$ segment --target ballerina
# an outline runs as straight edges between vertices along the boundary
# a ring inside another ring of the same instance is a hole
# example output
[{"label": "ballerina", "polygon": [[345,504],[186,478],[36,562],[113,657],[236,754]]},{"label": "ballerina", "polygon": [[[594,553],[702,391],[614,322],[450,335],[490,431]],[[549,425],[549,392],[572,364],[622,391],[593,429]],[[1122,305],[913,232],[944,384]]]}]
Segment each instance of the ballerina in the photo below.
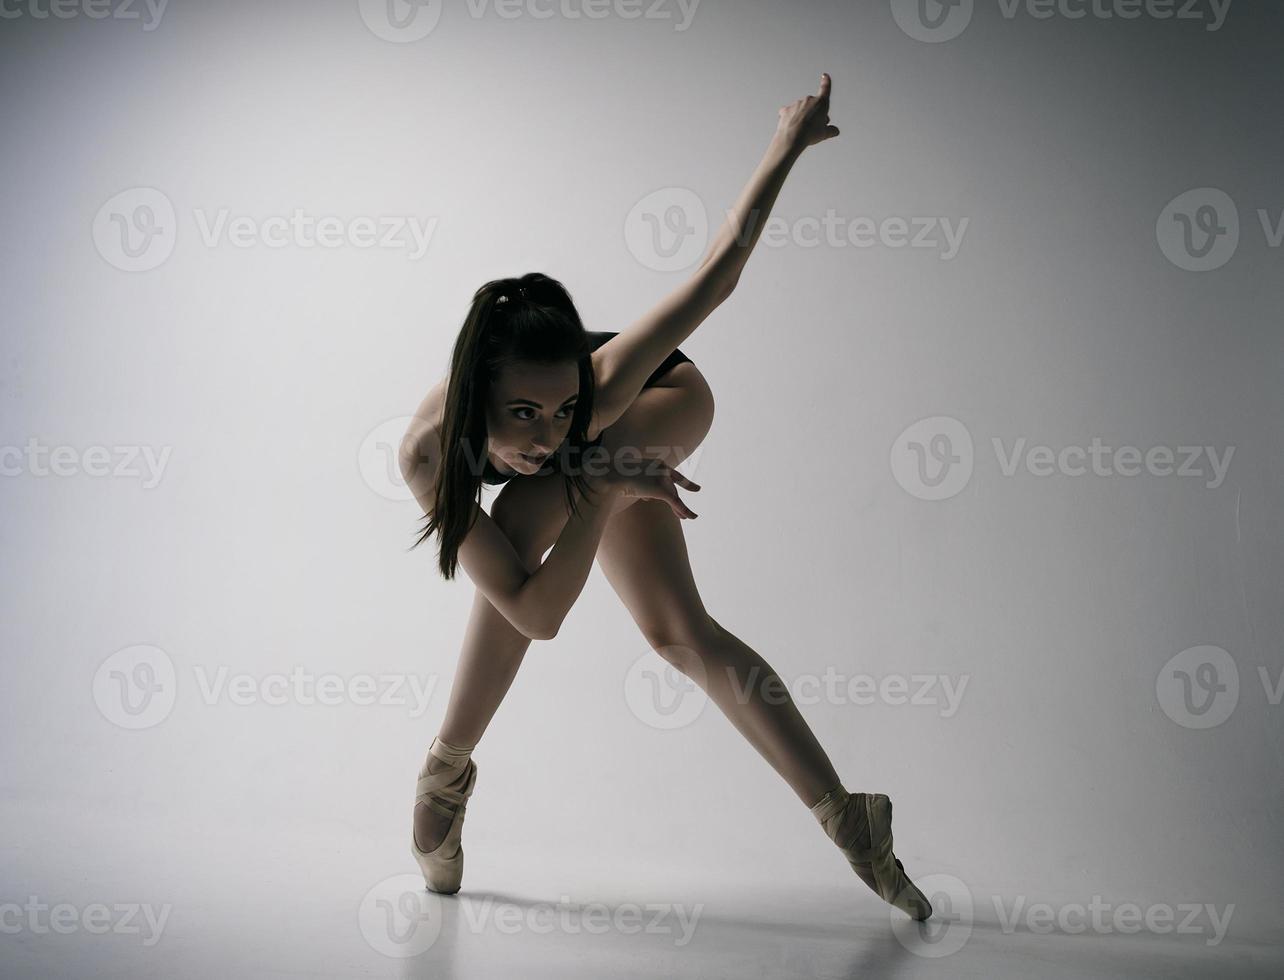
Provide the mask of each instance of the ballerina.
[{"label": "ballerina", "polygon": [[[655,651],[698,684],[806,805],[864,883],[883,899],[919,921],[931,915],[931,905],[892,853],[891,802],[884,793],[849,793],[772,667],[704,608],[690,569],[681,521],[697,518],[677,490],[700,491],[678,468],[701,445],[713,422],[714,397],[701,371],[678,346],[732,294],[791,167],[807,148],[840,135],[829,119],[831,78],[824,74],[818,92],[783,107],[766,153],[695,273],[652,310],[620,333],[586,331],[568,293],[559,282],[539,273],[488,282],[477,291],[455,343],[448,376],[425,396],[399,448],[402,473],[425,512],[426,525],[416,545],[437,535],[439,571],[449,581],[461,565],[477,589],[445,717],[418,776],[411,846],[429,889],[447,895],[459,891],[463,872],[462,825],[478,772],[471,755],[505,695],[532,640],[552,640],[583,589],[594,558]],[[481,484],[503,485],[488,514],[480,507]]]}]

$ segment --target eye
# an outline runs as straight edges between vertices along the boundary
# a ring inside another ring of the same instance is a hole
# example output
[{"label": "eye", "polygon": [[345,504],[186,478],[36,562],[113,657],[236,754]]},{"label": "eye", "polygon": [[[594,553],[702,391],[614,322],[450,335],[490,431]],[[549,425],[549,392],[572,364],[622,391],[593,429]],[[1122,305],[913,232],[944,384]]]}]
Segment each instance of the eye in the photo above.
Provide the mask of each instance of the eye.
[{"label": "eye", "polygon": [[[513,413],[520,421],[533,421],[534,410],[526,407],[513,408]],[[575,409],[575,405],[570,405],[558,413],[559,417],[572,418]],[[533,413],[530,416],[518,414],[523,412]]]}]

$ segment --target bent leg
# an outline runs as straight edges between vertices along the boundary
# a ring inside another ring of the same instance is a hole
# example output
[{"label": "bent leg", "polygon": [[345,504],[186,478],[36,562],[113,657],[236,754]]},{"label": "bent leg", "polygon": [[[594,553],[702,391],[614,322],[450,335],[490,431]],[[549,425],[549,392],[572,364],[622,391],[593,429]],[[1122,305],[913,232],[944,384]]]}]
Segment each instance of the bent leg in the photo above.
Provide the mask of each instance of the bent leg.
[{"label": "bent leg", "polygon": [[699,684],[725,715],[809,808],[842,781],[773,668],[756,652],[716,622],[706,610],[693,579],[680,520],[664,502],[645,500],[607,524],[597,558],[608,580],[630,612],[647,641],[658,654]]}]

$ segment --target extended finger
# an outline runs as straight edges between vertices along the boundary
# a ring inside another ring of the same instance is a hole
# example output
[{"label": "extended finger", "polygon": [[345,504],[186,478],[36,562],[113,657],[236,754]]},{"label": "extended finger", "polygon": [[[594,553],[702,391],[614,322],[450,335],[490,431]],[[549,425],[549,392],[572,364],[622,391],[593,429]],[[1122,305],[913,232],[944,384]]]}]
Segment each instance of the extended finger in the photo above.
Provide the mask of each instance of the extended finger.
[{"label": "extended finger", "polygon": [[675,499],[675,503],[674,510],[676,515],[681,519],[693,519],[699,516],[692,511],[679,499]]},{"label": "extended finger", "polygon": [[817,97],[823,101],[828,100],[830,93],[832,81],[828,73],[822,73],[821,78],[820,86]]},{"label": "extended finger", "polygon": [[701,487],[676,470],[671,470],[671,475],[675,481],[685,488],[690,490],[699,491]]}]

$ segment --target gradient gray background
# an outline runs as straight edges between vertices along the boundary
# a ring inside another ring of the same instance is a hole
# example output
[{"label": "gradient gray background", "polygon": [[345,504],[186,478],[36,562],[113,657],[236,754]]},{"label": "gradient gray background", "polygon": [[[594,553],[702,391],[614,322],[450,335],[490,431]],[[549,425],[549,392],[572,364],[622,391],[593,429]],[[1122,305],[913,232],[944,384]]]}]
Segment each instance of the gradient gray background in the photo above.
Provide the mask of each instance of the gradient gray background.
[{"label": "gradient gray background", "polygon": [[[472,17],[450,2],[433,34],[412,44],[376,38],[352,3],[170,3],[157,30],[117,19],[0,20],[4,325],[1,444],[172,446],[164,478],[3,477],[3,887],[0,900],[173,903],[164,939],[151,950],[129,936],[1,936],[7,975],[160,974],[481,975],[517,963],[532,976],[588,971],[785,975],[813,954],[830,974],[967,972],[968,950],[1000,938],[993,901],[1235,904],[1227,940],[1105,936],[1113,957],[1189,956],[1228,977],[1256,971],[1257,943],[1281,940],[1281,706],[1270,704],[1257,668],[1279,677],[1284,631],[1284,342],[1281,250],[1268,245],[1255,211],[1284,209],[1278,69],[1284,18],[1274,4],[1235,3],[1218,32],[1191,21],[1008,18],[981,2],[964,34],[943,44],[911,39],[884,3],[702,1],[685,32],[661,20]],[[684,951],[618,943],[649,958],[623,966],[606,939],[500,940],[461,933],[402,963],[373,952],[356,926],[358,902],[381,878],[417,872],[408,850],[414,774],[441,719],[474,588],[439,579],[428,547],[410,553],[419,507],[380,496],[363,476],[361,445],[377,426],[409,414],[442,373],[472,293],[484,280],[542,270],[568,285],[589,329],[622,330],[690,273],[653,270],[626,247],[626,217],[649,193],[676,186],[699,195],[715,228],[765,150],[779,106],[814,91],[820,70],[834,76],[832,117],[843,136],[803,155],[774,209],[777,217],[942,216],[970,222],[955,259],[917,248],[758,247],[734,296],[683,345],[713,385],[718,416],[690,473],[703,487],[683,528],[706,607],[789,679],[810,674],[968,676],[957,714],[922,705],[816,703],[802,709],[849,788],[888,792],[896,803],[897,852],[913,875],[955,875],[975,896],[978,941],[937,965],[890,940],[886,916],[792,793],[711,704],[690,726],[660,732],[629,709],[625,675],[648,647],[597,568],[555,642],[536,643],[483,742],[466,834],[469,889],[547,900],[705,902],[706,929]],[[196,208],[244,214],[410,215],[439,221],[427,256],[390,250],[205,247],[192,217]],[[393,706],[203,703],[192,670],[435,675],[438,686],[426,715]],[[1195,477],[1004,476],[992,438],[1050,445],[1234,446],[1226,482],[1214,489]],[[96,251],[90,224],[111,196],[139,185],[163,190],[178,211],[176,249],[158,269],[124,273]],[[1230,262],[1206,274],[1178,269],[1158,247],[1155,222],[1172,198],[1199,186],[1223,189],[1239,207],[1242,239]],[[177,704],[162,724],[131,732],[107,719],[92,695],[95,672],[113,652],[138,643],[163,648],[178,669]],[[908,425],[934,415],[958,419],[975,439],[975,469],[963,493],[923,501],[898,484],[888,454]],[[1217,728],[1185,728],[1162,711],[1155,678],[1183,649],[1221,646],[1239,665],[1239,705]],[[1021,932],[1008,939],[1042,976],[1072,975],[1085,943]]]}]

